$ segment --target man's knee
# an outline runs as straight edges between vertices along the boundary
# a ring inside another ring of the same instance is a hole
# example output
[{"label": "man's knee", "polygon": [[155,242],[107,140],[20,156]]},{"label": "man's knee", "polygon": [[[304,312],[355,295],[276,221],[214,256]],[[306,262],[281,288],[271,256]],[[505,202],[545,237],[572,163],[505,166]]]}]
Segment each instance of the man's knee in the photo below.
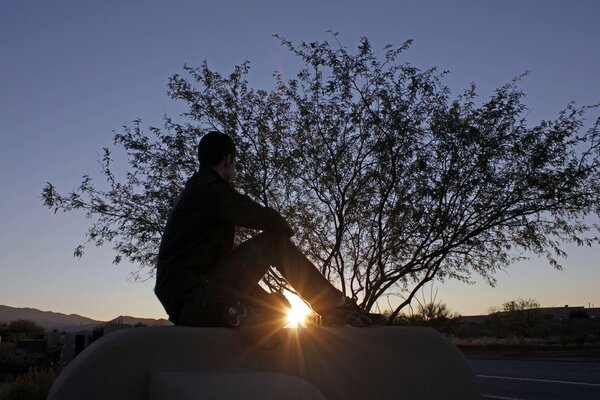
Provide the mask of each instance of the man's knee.
[{"label": "man's knee", "polygon": [[275,245],[277,247],[292,245],[289,237],[284,234],[275,232],[267,232],[265,231],[252,238],[251,240],[255,240],[259,242],[263,242]]}]

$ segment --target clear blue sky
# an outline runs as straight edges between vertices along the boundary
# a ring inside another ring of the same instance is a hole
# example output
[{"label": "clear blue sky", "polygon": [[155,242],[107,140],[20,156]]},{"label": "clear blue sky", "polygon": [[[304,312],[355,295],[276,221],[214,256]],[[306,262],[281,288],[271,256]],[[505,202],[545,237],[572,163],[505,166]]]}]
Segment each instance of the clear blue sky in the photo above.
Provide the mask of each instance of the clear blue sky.
[{"label": "clear blue sky", "polygon": [[[598,50],[600,1],[340,1],[325,0],[296,2],[276,1],[60,1],[0,0],[0,304],[80,314],[104,320],[123,314],[161,318],[165,314],[152,292],[152,279],[143,284],[126,280],[134,265],[112,266],[110,248],[90,249],[81,261],[70,256],[89,223],[79,214],[53,214],[42,206],[40,193],[46,181],[51,181],[64,193],[78,184],[83,173],[97,174],[99,149],[111,144],[112,132],[139,117],[147,124],[159,124],[163,113],[175,116],[184,110],[166,96],[167,76],[180,72],[184,63],[195,65],[205,60],[217,71],[226,72],[247,58],[252,64],[251,83],[258,87],[271,87],[271,73],[277,69],[289,77],[296,69],[295,61],[271,36],[277,33],[293,41],[327,40],[329,28],[339,32],[341,41],[352,47],[362,35],[371,38],[375,46],[400,43],[412,37],[415,46],[406,53],[407,60],[421,68],[434,66],[452,71],[446,81],[456,93],[474,81],[484,99],[496,88],[527,69],[532,72],[523,83],[532,122],[555,116],[570,100],[582,104],[600,103],[600,54]],[[553,271],[542,259],[516,265],[500,275],[498,288],[491,288],[483,284],[471,286],[456,283],[436,284],[439,298],[454,310],[466,314],[485,312],[491,306],[516,297],[534,297],[544,305],[600,305],[599,249],[573,249],[563,272]]]}]

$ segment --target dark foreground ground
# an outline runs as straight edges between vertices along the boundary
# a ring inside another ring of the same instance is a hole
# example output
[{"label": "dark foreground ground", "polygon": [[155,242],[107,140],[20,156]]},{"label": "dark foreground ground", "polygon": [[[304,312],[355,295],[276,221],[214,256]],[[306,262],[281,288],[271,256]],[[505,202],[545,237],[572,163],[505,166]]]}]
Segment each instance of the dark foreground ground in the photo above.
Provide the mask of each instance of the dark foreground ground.
[{"label": "dark foreground ground", "polygon": [[600,400],[600,363],[514,360],[470,360],[477,377],[484,399],[521,400]]},{"label": "dark foreground ground", "polygon": [[600,362],[600,346],[595,345],[577,346],[554,346],[550,345],[532,346],[523,345],[507,346],[509,345],[479,346],[474,345],[470,346],[458,346],[468,359],[505,360],[528,360],[551,361],[595,362]]},{"label": "dark foreground ground", "polygon": [[600,400],[600,348],[588,346],[570,347],[533,347],[513,346],[499,347],[471,346],[467,348],[460,348],[469,360],[476,374],[484,399],[515,400]]}]

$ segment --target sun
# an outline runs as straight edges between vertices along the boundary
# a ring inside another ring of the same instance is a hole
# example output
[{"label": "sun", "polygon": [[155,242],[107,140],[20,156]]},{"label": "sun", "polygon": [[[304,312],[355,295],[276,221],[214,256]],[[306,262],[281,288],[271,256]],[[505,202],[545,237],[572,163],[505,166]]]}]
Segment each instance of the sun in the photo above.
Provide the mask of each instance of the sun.
[{"label": "sun", "polygon": [[312,311],[304,302],[304,301],[294,294],[286,291],[286,296],[290,303],[291,307],[288,311],[288,316],[287,314],[288,321],[287,328],[296,328],[301,327],[305,324],[306,318]]}]

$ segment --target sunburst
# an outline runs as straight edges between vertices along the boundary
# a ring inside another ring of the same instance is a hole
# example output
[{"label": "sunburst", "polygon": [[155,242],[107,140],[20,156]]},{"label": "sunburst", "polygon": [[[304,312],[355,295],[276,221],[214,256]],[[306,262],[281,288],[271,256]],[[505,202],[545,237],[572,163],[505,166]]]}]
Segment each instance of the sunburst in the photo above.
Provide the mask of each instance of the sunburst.
[{"label": "sunburst", "polygon": [[285,327],[292,328],[296,328],[304,326],[306,321],[307,316],[313,311],[309,308],[303,300],[293,293],[287,292],[286,295],[291,305],[291,307],[288,312],[288,323]]}]

